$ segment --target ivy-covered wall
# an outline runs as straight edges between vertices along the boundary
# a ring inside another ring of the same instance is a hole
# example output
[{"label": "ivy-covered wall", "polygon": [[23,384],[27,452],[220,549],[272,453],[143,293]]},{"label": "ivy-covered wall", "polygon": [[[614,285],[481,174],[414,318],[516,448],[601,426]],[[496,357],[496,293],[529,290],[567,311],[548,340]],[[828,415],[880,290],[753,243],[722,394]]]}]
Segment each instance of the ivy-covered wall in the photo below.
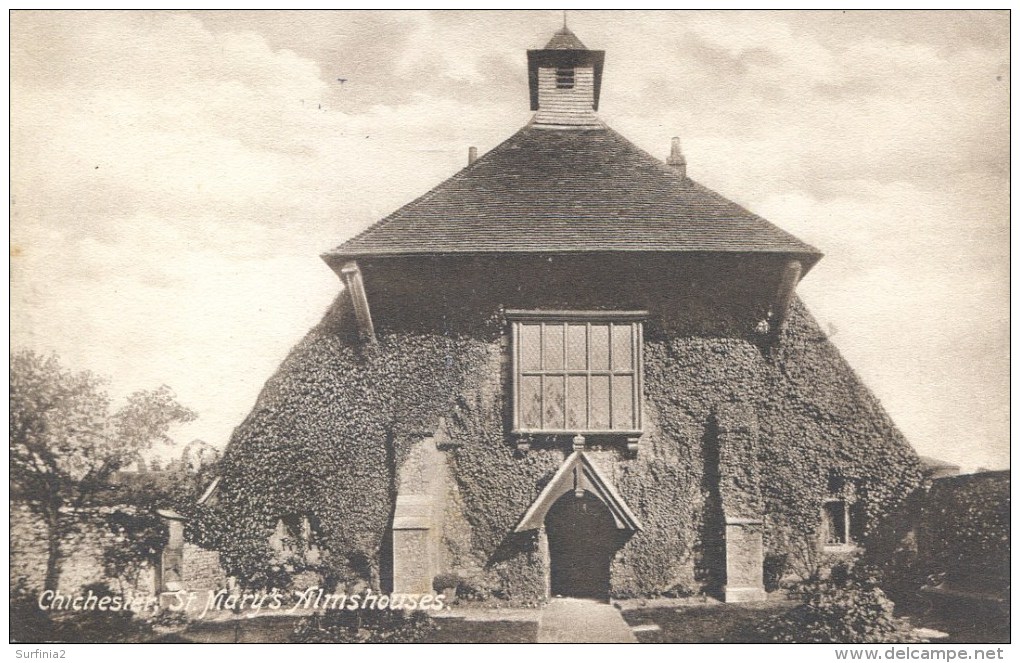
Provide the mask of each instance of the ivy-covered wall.
[{"label": "ivy-covered wall", "polygon": [[936,479],[925,497],[917,533],[917,541],[920,563],[927,573],[943,575],[948,586],[959,590],[1006,595],[1010,584],[1010,471],[998,471]]},{"label": "ivy-covered wall", "polygon": [[[618,597],[697,592],[718,587],[723,580],[721,475],[732,486],[754,486],[753,508],[763,511],[766,553],[794,555],[815,544],[830,469],[858,482],[871,533],[880,532],[883,521],[920,482],[920,467],[912,449],[799,302],[794,302],[787,326],[774,343],[765,321],[779,278],[780,262],[760,256],[670,258],[613,256],[594,259],[552,257],[362,262],[378,345],[358,345],[347,295],[342,292],[324,320],[297,346],[268,383],[249,417],[238,427],[223,460],[218,507],[196,517],[191,535],[220,549],[229,570],[250,576],[264,573],[264,543],[278,518],[289,513],[315,514],[334,579],[386,584],[387,532],[394,510],[398,472],[412,445],[443,416],[454,444],[445,452],[457,484],[459,510],[471,528],[454,542],[460,571],[501,599],[521,604],[545,598],[544,563],[536,533],[512,534],[516,524],[571,449],[569,439],[539,441],[523,454],[509,436],[510,382],[504,309],[648,309],[644,343],[645,431],[638,456],[630,457],[618,440],[593,440],[590,455],[645,526],[622,543],[612,565],[611,590]],[[715,417],[729,403],[754,413],[757,443],[749,454],[720,452]]]}]

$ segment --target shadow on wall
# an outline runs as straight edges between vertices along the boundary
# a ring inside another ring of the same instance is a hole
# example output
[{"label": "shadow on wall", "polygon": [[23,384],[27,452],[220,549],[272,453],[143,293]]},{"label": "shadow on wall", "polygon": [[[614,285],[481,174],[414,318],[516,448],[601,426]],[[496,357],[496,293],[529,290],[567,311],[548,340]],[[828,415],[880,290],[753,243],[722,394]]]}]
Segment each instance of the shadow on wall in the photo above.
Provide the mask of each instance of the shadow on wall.
[{"label": "shadow on wall", "polygon": [[704,592],[722,600],[725,581],[726,555],[725,546],[725,520],[720,489],[721,474],[718,426],[713,417],[705,427],[702,442],[704,465],[702,488],[706,497],[700,537],[702,554],[697,572],[699,581],[703,581]]}]

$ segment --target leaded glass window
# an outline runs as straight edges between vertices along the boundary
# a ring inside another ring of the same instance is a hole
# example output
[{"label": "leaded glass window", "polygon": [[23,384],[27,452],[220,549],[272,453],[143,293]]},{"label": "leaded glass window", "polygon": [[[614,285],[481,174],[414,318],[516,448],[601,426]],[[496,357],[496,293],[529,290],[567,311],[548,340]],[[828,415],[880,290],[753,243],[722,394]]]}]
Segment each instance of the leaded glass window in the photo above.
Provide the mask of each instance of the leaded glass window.
[{"label": "leaded glass window", "polygon": [[641,432],[641,352],[642,322],[619,313],[614,317],[604,314],[563,313],[562,319],[543,314],[519,312],[520,319],[513,319],[514,387],[514,422],[516,432],[567,433],[592,433]]}]

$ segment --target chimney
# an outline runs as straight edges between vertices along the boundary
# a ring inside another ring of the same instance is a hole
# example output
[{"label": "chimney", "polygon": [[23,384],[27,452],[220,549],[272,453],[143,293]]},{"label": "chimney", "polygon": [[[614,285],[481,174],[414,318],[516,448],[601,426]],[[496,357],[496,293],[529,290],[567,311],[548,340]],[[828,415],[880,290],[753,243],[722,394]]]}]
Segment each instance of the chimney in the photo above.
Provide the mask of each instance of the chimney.
[{"label": "chimney", "polygon": [[671,153],[666,163],[677,170],[682,178],[686,179],[686,167],[687,163],[682,151],[679,137],[673,137],[671,143]]},{"label": "chimney", "polygon": [[470,145],[468,155],[468,166],[472,165],[477,159],[477,147]]}]

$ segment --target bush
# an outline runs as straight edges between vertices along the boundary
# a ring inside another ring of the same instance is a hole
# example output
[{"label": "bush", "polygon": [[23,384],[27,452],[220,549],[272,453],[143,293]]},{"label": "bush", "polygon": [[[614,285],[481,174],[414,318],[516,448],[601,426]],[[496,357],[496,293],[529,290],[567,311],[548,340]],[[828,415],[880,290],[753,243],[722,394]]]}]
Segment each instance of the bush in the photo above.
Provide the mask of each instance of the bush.
[{"label": "bush", "polygon": [[500,599],[505,599],[506,595],[502,590],[497,588],[495,593],[482,583],[474,579],[468,578],[462,578],[458,584],[456,590],[456,596],[457,600],[474,601],[480,602],[488,600],[493,597]]},{"label": "bush", "polygon": [[893,616],[894,605],[877,584],[874,574],[866,568],[837,564],[826,578],[807,582],[794,591],[802,603],[785,613],[759,621],[754,626],[754,640],[777,643],[840,643],[844,644],[904,642],[917,642],[907,622]]},{"label": "bush", "polygon": [[667,598],[686,598],[697,595],[699,592],[699,588],[686,581],[681,581],[672,585],[667,589],[661,593],[661,596]]},{"label": "bush", "polygon": [[292,643],[423,643],[436,629],[432,616],[422,611],[368,610],[364,611],[334,610],[305,617],[299,622],[290,638]]},{"label": "bush", "polygon": [[1010,581],[1010,476],[1008,471],[959,476],[935,481],[927,497],[918,531],[918,544],[920,560],[928,574],[943,574],[948,585],[971,591],[990,592],[1007,598]]},{"label": "bush", "polygon": [[143,619],[153,631],[165,633],[183,631],[190,625],[192,621],[184,610],[162,609],[153,616]]},{"label": "bush", "polygon": [[59,636],[56,632],[56,627],[49,614],[38,606],[37,596],[28,590],[23,581],[11,588],[10,609],[10,642],[41,643],[59,641]]},{"label": "bush", "polygon": [[436,576],[433,580],[432,586],[434,591],[439,594],[448,593],[448,590],[457,590],[462,580],[456,573],[444,573]]}]

